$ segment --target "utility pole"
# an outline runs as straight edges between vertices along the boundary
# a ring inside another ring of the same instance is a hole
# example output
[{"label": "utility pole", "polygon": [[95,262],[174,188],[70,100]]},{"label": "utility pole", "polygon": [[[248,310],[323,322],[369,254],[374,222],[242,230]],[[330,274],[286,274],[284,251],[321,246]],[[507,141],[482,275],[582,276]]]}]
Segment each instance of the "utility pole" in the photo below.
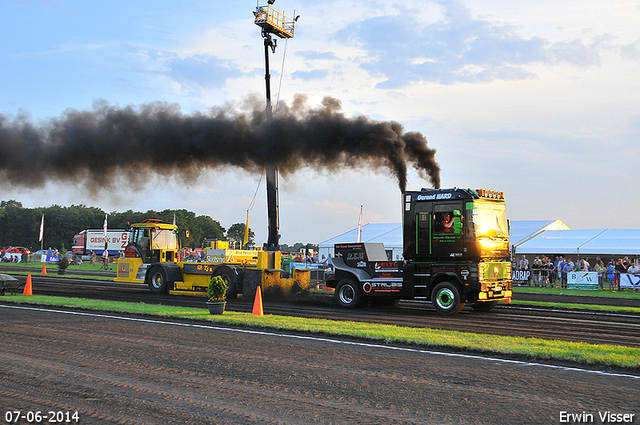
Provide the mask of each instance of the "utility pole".
[{"label": "utility pole", "polygon": [[[295,23],[299,17],[298,15],[293,21],[281,13],[275,10],[272,6],[276,0],[268,0],[268,6],[257,6],[254,12],[255,20],[255,24],[262,28],[261,34],[264,39],[265,63],[266,103],[266,118],[269,122],[272,118],[269,57],[269,50],[275,53],[277,40],[272,38],[272,34],[280,38],[288,39],[294,37]],[[279,251],[279,242],[278,183],[278,172],[276,164],[268,164],[266,167],[266,178],[268,221],[268,238],[265,245],[267,250]]]}]

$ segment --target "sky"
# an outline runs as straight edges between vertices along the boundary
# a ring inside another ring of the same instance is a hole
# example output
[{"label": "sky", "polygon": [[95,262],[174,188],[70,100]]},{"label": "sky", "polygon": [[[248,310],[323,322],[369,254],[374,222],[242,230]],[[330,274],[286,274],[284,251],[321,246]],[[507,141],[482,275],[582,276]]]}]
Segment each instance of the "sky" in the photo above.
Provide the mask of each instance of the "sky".
[{"label": "sky", "polygon": [[[441,187],[483,188],[504,191],[509,220],[561,220],[573,229],[638,228],[640,148],[640,2],[585,0],[518,2],[502,0],[383,1],[329,0],[277,0],[273,7],[289,16],[300,15],[293,39],[279,40],[274,54],[270,54],[272,102],[276,111],[291,105],[297,95],[304,95],[310,108],[319,105],[326,96],[338,99],[345,116],[400,123],[406,132],[421,132],[440,167]],[[73,111],[88,111],[100,104],[137,108],[158,101],[176,106],[185,116],[225,106],[239,108],[248,100],[265,102],[264,44],[252,14],[259,2],[232,0],[78,1],[70,0],[4,0],[0,17],[0,115],[5,122],[30,121],[37,127]],[[106,211],[186,209],[219,221],[224,228],[245,220],[248,208],[257,245],[267,241],[266,186],[261,174],[234,167],[217,167],[193,176],[151,175],[141,187],[119,178],[106,190],[54,179],[32,188],[6,183],[0,187],[0,200],[17,199],[26,207],[80,204],[102,208]],[[281,243],[319,243],[356,227],[362,205],[363,223],[401,222],[401,191],[389,168],[376,169],[363,165],[331,170],[308,165],[279,179],[280,229]],[[430,187],[430,183],[413,169],[408,172],[407,190]]]}]

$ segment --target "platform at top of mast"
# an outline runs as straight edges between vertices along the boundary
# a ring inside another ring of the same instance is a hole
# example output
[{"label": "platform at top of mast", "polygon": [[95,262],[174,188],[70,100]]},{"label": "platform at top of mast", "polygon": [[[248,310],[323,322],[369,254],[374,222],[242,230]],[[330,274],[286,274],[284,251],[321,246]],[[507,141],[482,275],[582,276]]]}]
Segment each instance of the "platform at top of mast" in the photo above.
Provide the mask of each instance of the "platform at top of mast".
[{"label": "platform at top of mast", "polygon": [[286,17],[283,13],[279,12],[270,6],[258,6],[254,12],[255,18],[255,24],[261,27],[267,33],[271,33],[281,38],[294,38],[295,21]]}]

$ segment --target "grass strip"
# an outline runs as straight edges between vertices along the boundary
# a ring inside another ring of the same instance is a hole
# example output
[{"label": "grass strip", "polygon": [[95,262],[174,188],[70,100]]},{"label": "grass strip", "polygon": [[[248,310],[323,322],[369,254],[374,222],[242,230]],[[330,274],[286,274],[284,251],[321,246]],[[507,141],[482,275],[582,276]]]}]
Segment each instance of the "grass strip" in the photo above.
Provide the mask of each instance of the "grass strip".
[{"label": "grass strip", "polygon": [[530,359],[568,361],[585,364],[629,368],[640,368],[640,349],[629,347],[605,344],[593,344],[533,338],[502,336],[455,331],[451,331],[356,322],[301,318],[274,315],[254,316],[250,313],[226,312],[222,315],[210,315],[207,309],[188,308],[147,304],[31,295],[33,296],[13,295],[3,299],[14,303],[42,305],[139,314],[213,322],[220,324],[245,326],[283,330],[301,331],[362,338],[389,343],[403,343],[433,348],[462,350],[483,353],[514,355],[523,355]]},{"label": "grass strip", "polygon": [[640,313],[640,307],[615,306],[607,305],[582,304],[576,303],[540,302],[542,301],[525,301],[512,299],[511,304],[547,307],[556,307],[570,309],[582,309],[599,311],[618,312],[625,312]]},{"label": "grass strip", "polygon": [[514,294],[521,293],[541,294],[560,295],[567,295],[587,297],[592,296],[612,298],[623,298],[640,299],[640,291],[631,289],[627,289],[620,291],[609,290],[608,288],[601,290],[590,290],[570,289],[555,287],[540,287],[530,286],[528,287],[518,286],[513,287]]},{"label": "grass strip", "polygon": [[[68,270],[66,274],[62,275],[57,274],[57,268],[52,270],[49,269],[45,278],[49,276],[57,278],[83,280],[93,280],[114,281],[114,276],[89,275],[75,274],[71,271]],[[29,274],[32,274],[32,276],[43,277],[40,273],[35,273],[32,271],[24,270],[26,271],[17,271],[13,270],[8,272],[0,270],[0,272],[3,273],[15,276],[15,275],[26,276]]]}]

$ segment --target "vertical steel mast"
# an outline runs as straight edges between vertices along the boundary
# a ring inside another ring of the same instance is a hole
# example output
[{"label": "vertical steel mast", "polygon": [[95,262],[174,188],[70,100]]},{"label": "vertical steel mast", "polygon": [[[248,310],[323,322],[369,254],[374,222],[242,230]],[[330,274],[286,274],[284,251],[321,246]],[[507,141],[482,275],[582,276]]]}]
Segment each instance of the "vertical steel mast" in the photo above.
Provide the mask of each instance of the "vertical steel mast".
[{"label": "vertical steel mast", "polygon": [[[264,39],[265,63],[266,103],[266,118],[268,121],[272,119],[272,115],[269,58],[269,48],[274,54],[278,40],[273,39],[271,35],[273,34],[280,38],[288,39],[294,36],[295,23],[298,17],[293,20],[289,19],[283,14],[275,10],[272,6],[276,0],[268,0],[268,6],[257,6],[254,12],[255,20],[255,24],[262,28],[261,34]],[[267,197],[268,219],[268,238],[266,244],[266,250],[279,250],[279,228],[278,199],[278,172],[276,164],[268,164],[266,167],[266,181]]]}]

